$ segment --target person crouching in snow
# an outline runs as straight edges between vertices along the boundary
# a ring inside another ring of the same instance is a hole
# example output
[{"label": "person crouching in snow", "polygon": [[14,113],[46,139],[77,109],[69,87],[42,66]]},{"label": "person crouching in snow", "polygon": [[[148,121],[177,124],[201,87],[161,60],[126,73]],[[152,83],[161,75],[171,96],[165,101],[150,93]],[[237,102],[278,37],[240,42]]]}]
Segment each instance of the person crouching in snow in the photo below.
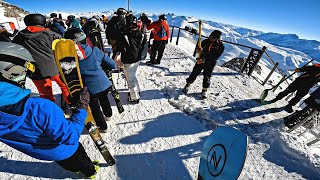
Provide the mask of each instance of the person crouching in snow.
[{"label": "person crouching in snow", "polygon": [[218,59],[222,54],[224,51],[224,45],[223,45],[221,40],[220,40],[222,33],[222,32],[218,30],[214,30],[210,35],[209,38],[202,41],[201,46],[203,48],[197,48],[197,52],[200,53],[200,59],[197,59],[197,61],[193,69],[191,75],[186,79],[187,83],[183,90],[181,90],[185,93],[187,93],[191,84],[194,82],[197,77],[201,72],[203,69],[203,84],[202,95],[201,93],[202,98],[206,98],[207,89],[209,88],[210,84],[211,75],[214,67]]},{"label": "person crouching in snow", "polygon": [[30,73],[34,72],[34,61],[32,56],[27,49],[20,45],[8,42],[0,42],[0,120],[1,124],[0,129],[0,141],[15,149],[24,153],[30,156],[41,160],[54,161],[67,170],[75,172],[82,172],[86,177],[94,178],[97,169],[94,165],[98,162],[92,162],[88,156],[79,140],[87,115],[87,108],[89,101],[89,93],[85,88],[70,99],[74,107],[76,107],[75,112],[70,120],[65,119],[63,111],[56,104],[49,100],[37,97],[30,97],[31,90],[24,88],[25,84],[26,76]]},{"label": "person crouching in snow", "polygon": [[142,32],[138,30],[137,25],[137,19],[134,15],[130,15],[126,17],[126,30],[125,34],[122,38],[117,45],[117,51],[118,49],[121,53],[121,60],[124,65],[124,71],[126,79],[128,83],[129,93],[129,101],[135,102],[138,103],[140,98],[139,92],[140,90],[136,74],[139,64],[139,62],[141,58],[141,54],[143,46],[143,36]]},{"label": "person crouching in snow", "polygon": [[[83,81],[84,85],[87,86],[90,93],[90,101],[89,105],[92,111],[92,114],[96,122],[97,126],[99,126],[101,130],[107,130],[107,125],[106,120],[109,120],[112,115],[112,111],[111,106],[108,99],[108,93],[112,84],[103,70],[101,66],[103,60],[105,62],[109,69],[113,69],[116,67],[114,61],[102,51],[96,47],[91,47],[87,45],[85,33],[81,29],[77,28],[69,28],[65,33],[64,37],[67,39],[73,39],[77,44],[77,48],[81,50],[78,51],[80,71]],[[102,112],[100,106],[102,107],[103,113]],[[104,118],[103,114],[107,117]]]}]

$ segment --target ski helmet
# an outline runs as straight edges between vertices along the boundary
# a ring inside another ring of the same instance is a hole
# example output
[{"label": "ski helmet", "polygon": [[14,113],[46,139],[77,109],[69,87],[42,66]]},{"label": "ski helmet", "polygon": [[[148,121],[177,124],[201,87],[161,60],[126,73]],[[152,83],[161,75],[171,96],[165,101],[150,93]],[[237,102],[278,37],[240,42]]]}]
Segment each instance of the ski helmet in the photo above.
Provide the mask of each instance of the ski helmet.
[{"label": "ski helmet", "polygon": [[50,16],[50,18],[57,18],[59,16],[55,13],[51,13]]},{"label": "ski helmet", "polygon": [[35,66],[31,63],[35,62],[32,56],[29,51],[22,46],[20,45],[9,42],[0,42],[0,81],[4,81],[22,87],[24,87],[25,81],[27,74],[28,71],[34,72],[35,70]]},{"label": "ski helmet", "polygon": [[26,26],[32,26],[39,25],[44,26],[46,23],[46,18],[41,14],[27,14],[29,15],[25,16],[24,21]]},{"label": "ski helmet", "polygon": [[216,38],[220,38],[222,34],[222,32],[218,30],[214,30],[210,35],[209,37]]},{"label": "ski helmet", "polygon": [[71,28],[67,29],[67,30],[64,35],[64,38],[69,39],[76,40],[77,42],[81,42],[86,40],[86,35],[81,29],[75,27]]},{"label": "ski helmet", "polygon": [[127,13],[125,9],[123,8],[118,8],[116,14],[120,16],[121,15],[125,15]]},{"label": "ski helmet", "polygon": [[167,20],[167,17],[163,14],[159,16],[159,20]]}]

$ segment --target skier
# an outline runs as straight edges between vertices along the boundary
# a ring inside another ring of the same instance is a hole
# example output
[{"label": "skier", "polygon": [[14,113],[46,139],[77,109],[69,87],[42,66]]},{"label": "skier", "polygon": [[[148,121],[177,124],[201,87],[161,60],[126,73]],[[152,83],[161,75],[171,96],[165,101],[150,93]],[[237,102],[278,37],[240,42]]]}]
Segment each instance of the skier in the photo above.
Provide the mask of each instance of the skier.
[{"label": "skier", "polygon": [[12,37],[14,37],[18,32],[18,30],[14,30],[14,31],[13,33],[9,33],[5,27],[1,25],[0,26],[0,41],[11,42],[13,41],[9,38]]},{"label": "skier", "polygon": [[150,64],[160,64],[165,48],[166,45],[170,36],[170,31],[169,26],[167,22],[167,19],[165,15],[160,15],[158,21],[154,22],[150,24],[150,20],[149,20],[146,18],[144,18],[144,20],[142,22],[147,24],[147,29],[149,30],[153,29],[153,37],[154,39],[153,44],[151,48],[150,61],[146,62]]},{"label": "skier", "polygon": [[58,15],[55,13],[51,13],[50,15],[50,19],[46,24],[46,28],[47,26],[50,30],[59,34],[62,36],[63,36],[65,29],[63,21],[62,22],[59,18],[58,20]]},{"label": "skier", "polygon": [[284,109],[289,113],[292,113],[293,111],[292,107],[296,105],[304,96],[308,94],[309,90],[316,84],[320,81],[320,64],[314,64],[316,65],[301,67],[303,68],[297,68],[296,67],[295,72],[305,72],[297,78],[283,91],[278,94],[275,99],[266,102],[266,104],[274,103],[275,102],[283,98],[288,95],[288,94],[296,91],[296,95],[288,102],[288,106],[287,104]]},{"label": "skier", "polygon": [[[115,62],[108,56],[104,54],[101,50],[96,47],[91,47],[87,45],[85,33],[81,29],[77,28],[69,28],[65,33],[65,39],[71,39],[78,43],[77,46],[80,50],[81,54],[77,54],[80,58],[79,64],[80,68],[81,75],[85,86],[87,86],[91,96],[89,105],[92,111],[92,114],[96,122],[97,126],[99,126],[101,130],[107,130],[107,125],[106,120],[110,120],[112,114],[112,110],[108,98],[108,94],[111,84],[107,76],[101,67],[102,62],[106,63],[109,69],[115,69]],[[101,112],[100,105],[101,105],[103,112]],[[103,113],[106,117],[104,119]]]},{"label": "skier", "polygon": [[224,51],[224,46],[220,38],[221,38],[222,32],[218,30],[214,30],[210,35],[208,39],[206,39],[201,42],[201,47],[203,48],[197,48],[197,52],[200,53],[200,59],[197,59],[196,63],[193,69],[191,74],[186,80],[186,84],[183,90],[181,90],[185,93],[187,93],[191,84],[194,82],[197,77],[201,72],[203,69],[203,87],[201,95],[203,99],[207,97],[207,89],[209,88],[210,84],[210,80],[213,69],[218,59],[222,54]]},{"label": "skier", "polygon": [[69,28],[75,27],[80,29],[83,27],[79,24],[81,23],[76,19],[74,15],[70,15],[67,17],[68,21],[68,28]]},{"label": "skier", "polygon": [[117,51],[119,52],[116,48],[117,46],[117,42],[120,38],[124,38],[123,37],[125,30],[126,23],[125,18],[127,12],[126,11],[124,8],[118,8],[116,12],[115,11],[116,16],[113,16],[109,22],[108,23],[106,31],[106,37],[108,41],[108,43],[112,46],[113,56],[112,54],[112,59],[115,59],[115,57],[117,53]]},{"label": "skier", "polygon": [[25,47],[32,55],[36,65],[36,72],[30,77],[37,88],[40,95],[40,97],[48,99],[55,102],[55,98],[52,91],[52,80],[56,82],[60,86],[62,93],[64,99],[67,105],[64,107],[67,113],[70,114],[69,102],[68,97],[69,93],[65,85],[61,80],[56,64],[52,48],[52,41],[62,37],[58,34],[49,30],[49,29],[44,27],[46,22],[46,20],[44,16],[40,14],[30,14],[24,17],[24,21],[27,27],[23,30],[19,32],[17,36],[12,41]]},{"label": "skier", "polygon": [[97,162],[93,163],[88,156],[79,140],[87,115],[87,108],[89,101],[89,94],[85,87],[80,93],[75,95],[72,99],[73,104],[76,108],[75,112],[70,121],[65,119],[62,110],[55,104],[43,98],[30,97],[31,90],[23,88],[25,85],[26,75],[34,71],[32,63],[34,62],[32,55],[23,47],[17,44],[6,42],[0,42],[0,119],[1,123],[0,132],[0,141],[32,157],[43,160],[54,161],[67,170],[75,172],[80,171],[90,178],[94,178],[96,172],[99,166],[94,167]]},{"label": "skier", "polygon": [[139,95],[139,88],[138,81],[136,76],[136,72],[138,68],[139,64],[139,62],[141,59],[141,55],[143,44],[143,36],[142,32],[138,30],[137,25],[137,19],[134,15],[130,15],[126,17],[126,23],[127,29],[123,39],[119,40],[118,47],[117,45],[117,50],[121,50],[121,60],[124,65],[124,72],[126,79],[128,83],[129,93],[129,101],[138,103],[140,98]]},{"label": "skier", "polygon": [[138,23],[140,22],[141,23],[141,27],[140,31],[143,33],[144,37],[143,43],[143,47],[141,55],[141,59],[144,60],[147,56],[148,48],[150,37],[151,30],[147,30],[146,24],[142,22],[148,22],[148,18],[143,12],[142,15],[139,17],[138,22]]}]

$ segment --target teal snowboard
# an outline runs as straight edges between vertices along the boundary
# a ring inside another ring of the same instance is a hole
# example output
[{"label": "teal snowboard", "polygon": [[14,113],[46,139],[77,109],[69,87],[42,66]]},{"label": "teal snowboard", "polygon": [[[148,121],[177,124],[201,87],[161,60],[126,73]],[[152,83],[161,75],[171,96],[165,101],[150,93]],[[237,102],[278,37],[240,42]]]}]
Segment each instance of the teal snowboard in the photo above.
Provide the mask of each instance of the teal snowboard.
[{"label": "teal snowboard", "polygon": [[207,139],[202,150],[201,156],[198,176],[198,180],[206,180],[210,179],[221,180],[234,180],[238,178],[241,172],[246,158],[247,148],[248,139],[246,135],[238,130],[230,127],[223,126],[219,127],[214,131],[211,134]]}]

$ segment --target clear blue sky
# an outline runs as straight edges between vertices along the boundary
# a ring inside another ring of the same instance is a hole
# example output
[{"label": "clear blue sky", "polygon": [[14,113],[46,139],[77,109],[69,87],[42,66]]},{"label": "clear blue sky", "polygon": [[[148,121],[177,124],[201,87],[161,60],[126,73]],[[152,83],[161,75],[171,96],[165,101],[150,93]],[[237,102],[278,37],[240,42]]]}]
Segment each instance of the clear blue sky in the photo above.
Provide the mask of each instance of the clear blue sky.
[{"label": "clear blue sky", "polygon": [[[131,9],[136,12],[172,13],[179,15],[192,16],[203,19],[250,28],[267,32],[288,33],[293,33],[304,39],[314,39],[320,41],[320,0],[267,0],[265,1],[259,0],[175,0],[130,0]],[[79,12],[98,11],[96,12],[116,10],[119,6],[127,8],[127,0],[121,0],[52,0],[48,1],[44,0],[4,0],[10,3],[18,6],[30,12],[49,13],[53,11],[60,11],[73,13]]]}]

